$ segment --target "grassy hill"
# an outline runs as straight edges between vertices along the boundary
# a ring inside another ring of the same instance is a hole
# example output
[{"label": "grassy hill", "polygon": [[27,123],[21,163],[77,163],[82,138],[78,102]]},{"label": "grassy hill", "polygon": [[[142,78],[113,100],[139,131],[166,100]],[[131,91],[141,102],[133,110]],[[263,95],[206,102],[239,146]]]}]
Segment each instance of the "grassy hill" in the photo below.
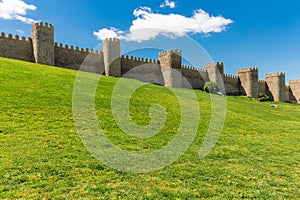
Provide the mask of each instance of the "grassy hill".
[{"label": "grassy hill", "polygon": [[[75,128],[72,110],[72,94],[77,71],[0,58],[0,195],[0,199],[13,199],[17,198],[32,199],[184,199],[212,198],[217,199],[248,198],[273,199],[300,199],[300,106],[291,104],[277,103],[278,108],[270,108],[270,102],[260,103],[255,100],[242,97],[227,97],[227,114],[224,128],[215,147],[205,159],[199,159],[199,151],[210,123],[210,96],[202,91],[196,91],[201,113],[201,119],[197,135],[192,145],[177,161],[161,170],[143,174],[133,174],[117,171],[102,164],[90,154],[83,144]],[[135,152],[150,152],[166,145],[175,135],[180,123],[180,112],[177,99],[168,88],[147,84],[136,91],[131,100],[130,112],[134,121],[140,125],[147,125],[150,120],[148,111],[151,106],[158,103],[164,107],[167,114],[166,124],[160,133],[150,138],[141,139],[121,133],[114,120],[110,106],[112,90],[119,79],[111,77],[102,77],[96,94],[96,111],[98,119],[107,137],[122,149]],[[126,80],[128,84],[139,83],[134,80]],[[90,74],[91,79],[98,75]]]}]

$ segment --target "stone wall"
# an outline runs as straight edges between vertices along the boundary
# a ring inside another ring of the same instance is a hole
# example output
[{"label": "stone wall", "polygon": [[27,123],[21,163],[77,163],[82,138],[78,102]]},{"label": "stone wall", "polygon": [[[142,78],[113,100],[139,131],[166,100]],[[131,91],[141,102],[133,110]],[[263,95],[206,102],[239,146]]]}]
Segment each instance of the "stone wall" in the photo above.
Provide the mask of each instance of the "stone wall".
[{"label": "stone wall", "polygon": [[32,41],[34,53],[35,62],[37,63],[49,65],[55,65],[55,61],[54,42],[54,26],[51,24],[45,23],[39,22],[41,23],[35,23],[32,27]]},{"label": "stone wall", "polygon": [[258,96],[259,87],[258,84],[258,68],[256,67],[252,68],[246,68],[240,69],[238,70],[238,74],[241,84],[241,86],[245,92],[245,95],[249,96],[247,97],[257,98]]},{"label": "stone wall", "polygon": [[276,73],[268,74],[265,75],[265,79],[267,87],[267,95],[271,97],[272,100],[281,102],[285,102],[286,101],[286,97],[285,78],[285,73],[281,72],[280,73]]},{"label": "stone wall", "polygon": [[296,103],[298,103],[299,105],[300,101],[300,79],[298,80],[293,80],[289,81],[290,95],[290,101]]},{"label": "stone wall", "polygon": [[300,80],[290,81],[290,86],[285,86],[285,73],[266,74],[265,80],[258,80],[258,68],[249,68],[239,69],[238,76],[224,74],[224,62],[207,63],[206,69],[201,69],[191,66],[182,65],[182,51],[177,49],[163,52],[159,54],[159,61],[154,60],[124,56],[120,57],[120,40],[113,38],[106,39],[103,43],[103,50],[101,52],[65,45],[54,43],[54,26],[47,23],[35,23],[32,27],[32,39],[18,36],[13,37],[12,34],[6,35],[2,33],[0,39],[0,56],[10,58],[50,65],[77,70],[81,67],[81,70],[103,74],[110,76],[132,78],[146,82],[174,87],[180,87],[198,89],[203,89],[205,82],[211,81],[217,83],[221,92],[231,95],[246,95],[250,97],[257,98],[259,93],[263,93],[269,95],[273,100],[283,102],[287,100],[296,103],[300,103]]},{"label": "stone wall", "polygon": [[159,54],[159,59],[161,71],[164,78],[164,84],[167,86],[171,87],[182,88],[183,84],[182,73],[181,65],[182,67],[182,54],[181,50],[175,49],[175,51],[169,50],[171,51],[165,51]]},{"label": "stone wall", "polygon": [[105,70],[105,74],[108,76],[120,77],[121,75],[121,70],[120,51],[120,40],[115,38],[108,38],[104,40],[102,45],[103,51],[104,62]]},{"label": "stone wall", "polygon": [[220,91],[225,94],[226,93],[224,83],[224,63],[222,62],[215,62],[213,63],[207,63],[206,65],[206,69],[208,76],[208,77],[211,82],[215,82],[218,86]]},{"label": "stone wall", "polygon": [[184,80],[183,83],[183,88],[187,88],[190,87],[190,86],[194,89],[203,89],[205,82],[209,81],[208,80],[208,78],[207,73],[205,69],[197,68],[190,66],[182,65],[181,68],[182,74],[184,78],[188,81],[189,85],[189,86],[187,84]]},{"label": "stone wall", "polygon": [[241,90],[240,84],[238,76],[231,75],[227,74],[224,74],[224,82],[225,90],[227,95],[239,95],[244,92],[242,91]]},{"label": "stone wall", "polygon": [[258,83],[259,89],[259,93],[266,94],[267,92],[267,85],[265,80],[259,80]]},{"label": "stone wall", "polygon": [[164,83],[164,79],[162,74],[160,64],[158,61],[149,59],[139,58],[126,56],[122,56],[121,59],[121,69],[122,77],[136,79],[145,82],[161,85],[165,85]]},{"label": "stone wall", "polygon": [[[77,47],[74,48],[73,46],[69,47],[68,45],[62,46],[64,45],[55,43],[55,64],[56,66],[70,69],[80,70],[79,69],[81,65],[85,60],[89,61],[89,65],[91,65],[93,69],[87,70],[84,71],[95,71],[98,73],[104,72],[103,54],[101,50],[101,52],[95,51],[96,52],[88,50],[90,49],[85,49]],[[95,65],[98,65],[97,70],[95,69]],[[87,57],[89,55],[89,59],[86,59]],[[85,66],[87,67],[87,63]]]},{"label": "stone wall", "polygon": [[20,38],[19,36],[12,37],[14,36],[12,34],[8,34],[8,36],[5,35],[5,33],[1,33],[0,42],[0,56],[3,57],[32,62],[34,61],[33,49],[32,44],[32,39],[30,38],[26,39],[25,37]]}]

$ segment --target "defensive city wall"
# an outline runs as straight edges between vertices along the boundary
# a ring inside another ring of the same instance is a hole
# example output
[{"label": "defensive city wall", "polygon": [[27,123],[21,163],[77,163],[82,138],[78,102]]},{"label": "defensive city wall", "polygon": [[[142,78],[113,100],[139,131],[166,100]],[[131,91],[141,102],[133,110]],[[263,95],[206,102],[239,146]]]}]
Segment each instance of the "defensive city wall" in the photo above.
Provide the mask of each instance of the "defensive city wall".
[{"label": "defensive city wall", "polygon": [[269,74],[265,74],[265,80],[258,80],[258,67],[238,69],[238,76],[226,74],[224,72],[224,62],[207,63],[205,69],[188,66],[182,64],[182,51],[177,49],[163,52],[158,54],[158,60],[156,60],[124,56],[120,54],[120,40],[113,38],[109,38],[103,41],[102,51],[97,51],[71,46],[59,44],[54,42],[54,25],[46,23],[35,23],[32,27],[32,38],[21,37],[10,34],[1,33],[0,42],[0,56],[10,58],[43,64],[66,68],[78,70],[83,63],[86,71],[104,74],[108,76],[132,78],[151,83],[173,87],[178,87],[198,89],[203,89],[205,82],[211,81],[217,83],[223,93],[230,95],[244,95],[250,97],[257,98],[259,93],[263,93],[269,96],[273,101],[300,103],[300,80],[291,80],[286,87],[285,73],[282,72]]}]

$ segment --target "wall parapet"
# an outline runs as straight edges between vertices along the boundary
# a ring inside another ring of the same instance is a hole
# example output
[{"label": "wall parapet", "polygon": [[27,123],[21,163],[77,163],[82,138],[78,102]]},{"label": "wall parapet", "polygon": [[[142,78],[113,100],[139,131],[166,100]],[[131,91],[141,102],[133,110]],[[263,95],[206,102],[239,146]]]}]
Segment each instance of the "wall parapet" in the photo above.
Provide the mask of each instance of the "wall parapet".
[{"label": "wall parapet", "polygon": [[121,55],[121,56],[122,59],[126,59],[132,61],[142,62],[147,63],[155,63],[159,64],[159,61],[158,60],[145,58],[130,56],[126,55],[125,57],[125,55]]},{"label": "wall parapet", "polygon": [[180,49],[177,49],[173,50],[166,50],[162,52],[159,53],[159,57],[160,56],[170,53],[176,53],[174,54],[182,55],[182,50]]},{"label": "wall parapet", "polygon": [[[90,53],[93,58],[95,57],[91,66],[95,68],[91,72],[100,71],[100,68],[104,70],[107,76],[114,76],[118,77],[135,67],[141,65],[148,64],[155,73],[142,70],[136,77],[143,76],[146,81],[152,80],[156,83],[162,83],[161,78],[165,78],[163,84],[171,86],[181,87],[182,83],[181,78],[176,76],[170,68],[172,68],[186,77],[195,88],[203,88],[204,81],[213,81],[220,85],[219,82],[224,81],[226,89],[231,93],[236,94],[244,94],[256,98],[258,91],[262,91],[269,94],[279,101],[284,101],[284,94],[290,88],[289,91],[300,104],[300,91],[299,89],[300,79],[289,81],[290,87],[285,86],[285,72],[265,74],[265,80],[258,80],[258,67],[242,68],[238,69],[238,75],[224,74],[224,62],[211,62],[207,63],[205,68],[199,68],[182,64],[182,50],[178,49],[168,50],[160,52],[157,60],[139,57],[135,57],[126,55],[121,55],[120,39],[116,38],[106,38],[103,42],[102,50],[95,50],[87,48],[80,48],[77,46],[54,43],[54,25],[49,23],[35,22],[32,28],[32,37],[21,37],[17,35],[1,33],[0,38],[0,56],[17,59],[75,69],[78,69],[80,65]],[[152,73],[152,78],[146,77]]]},{"label": "wall parapet", "polygon": [[240,68],[238,69],[238,73],[254,72],[258,72],[258,67],[250,67],[248,68]]},{"label": "wall parapet", "polygon": [[30,37],[27,38],[24,36],[21,37],[21,39],[19,35],[15,35],[15,37],[13,34],[9,34],[6,36],[7,35],[3,32],[2,31],[0,38],[1,39],[5,39],[19,41],[31,42],[32,40],[32,38]]},{"label": "wall parapet", "polygon": [[106,41],[113,42],[120,42],[120,39],[116,38],[107,38],[102,42]]},{"label": "wall parapet", "polygon": [[192,70],[200,72],[207,72],[206,69],[196,67],[192,66],[185,65],[181,65],[181,68],[184,69]]},{"label": "wall parapet", "polygon": [[227,78],[237,79],[237,81],[239,77],[237,75],[225,74],[224,73],[224,77]]},{"label": "wall parapet", "polygon": [[289,84],[300,84],[300,79],[295,79],[297,80],[291,80],[290,79]]},{"label": "wall parapet", "polygon": [[73,45],[69,46],[70,45],[64,45],[61,43],[58,44],[56,41],[54,47],[57,48],[61,49],[62,50],[74,51],[83,53],[87,53],[88,55],[88,53],[101,54],[101,51],[87,48],[83,49],[85,48],[79,48],[78,46],[74,47]]},{"label": "wall parapet", "polygon": [[213,67],[217,65],[224,65],[224,62],[208,62],[206,65],[207,67],[212,66]]},{"label": "wall parapet", "polygon": [[41,22],[38,22],[34,23],[34,26],[39,27],[52,28],[54,29],[54,25],[52,24],[50,24],[46,22],[45,23]]},{"label": "wall parapet", "polygon": [[274,77],[285,76],[285,72],[279,72],[277,73],[269,73],[265,74],[265,78]]}]

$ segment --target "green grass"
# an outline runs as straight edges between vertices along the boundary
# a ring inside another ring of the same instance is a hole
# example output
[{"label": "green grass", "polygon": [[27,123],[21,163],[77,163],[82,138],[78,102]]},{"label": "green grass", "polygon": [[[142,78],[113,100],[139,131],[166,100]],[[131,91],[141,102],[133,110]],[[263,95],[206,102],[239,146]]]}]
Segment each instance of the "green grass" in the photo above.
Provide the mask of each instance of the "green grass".
[{"label": "green grass", "polygon": [[[196,91],[201,112],[201,120],[197,135],[192,145],[177,161],[161,170],[143,174],[133,174],[117,171],[102,164],[90,154],[83,144],[75,128],[72,110],[72,93],[77,72],[69,70],[0,58],[0,195],[0,199],[123,199],[196,199],[203,198],[219,199],[248,198],[271,199],[300,199],[300,106],[290,104],[278,103],[278,109],[269,107],[270,102],[261,103],[255,100],[242,97],[227,97],[227,114],[224,127],[216,146],[204,160],[197,157],[210,122],[210,96],[202,91]],[[119,130],[113,118],[110,105],[112,90],[119,79],[110,77],[102,77],[96,94],[96,110],[99,121],[108,138],[124,150],[136,152],[151,152],[167,144],[176,134],[180,121],[180,112],[177,100],[168,88],[152,85],[146,85],[136,91],[132,97],[130,107],[132,118],[138,125],[147,125],[150,121],[148,110],[154,104],[159,104],[165,107],[167,115],[166,124],[160,133],[151,138],[141,139],[126,135]],[[134,80],[127,80],[129,84],[138,82]],[[91,80],[98,75],[90,74]]]}]

